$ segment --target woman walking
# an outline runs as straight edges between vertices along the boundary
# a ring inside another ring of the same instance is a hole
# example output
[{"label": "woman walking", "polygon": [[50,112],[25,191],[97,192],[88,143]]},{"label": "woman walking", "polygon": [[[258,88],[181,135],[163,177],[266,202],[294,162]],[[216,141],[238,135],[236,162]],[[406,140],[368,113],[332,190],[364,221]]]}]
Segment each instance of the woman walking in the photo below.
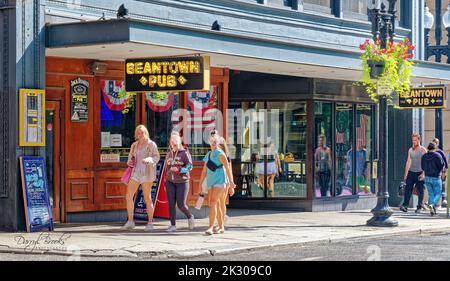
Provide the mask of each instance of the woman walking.
[{"label": "woman walking", "polygon": [[223,196],[227,183],[227,175],[230,180],[232,177],[232,173],[225,154],[222,149],[218,148],[221,142],[221,138],[218,134],[210,135],[209,142],[211,149],[204,158],[203,161],[205,162],[200,179],[200,184],[206,179],[206,183],[209,189],[209,205],[210,209],[209,218],[209,226],[205,233],[208,235],[213,235],[214,222],[217,217],[219,232],[217,233],[224,233],[224,223],[222,211],[218,206],[218,199]]},{"label": "woman walking", "polygon": [[436,147],[435,143],[431,142],[428,146],[428,152],[422,156],[421,163],[421,168],[423,169],[425,178],[425,184],[427,188],[429,196],[428,198],[428,202],[430,206],[430,212],[431,216],[437,215],[436,209],[442,194],[442,185],[441,174],[444,167],[444,162],[441,156],[436,151]]},{"label": "woman walking", "polygon": [[160,158],[160,155],[156,145],[150,138],[147,128],[143,125],[138,125],[135,130],[135,137],[136,141],[132,145],[128,159],[127,166],[134,167],[128,184],[126,197],[127,205],[128,220],[122,229],[126,230],[133,229],[135,226],[133,215],[134,211],[134,197],[140,184],[142,190],[147,209],[148,219],[148,223],[145,228],[145,231],[153,231],[153,215],[154,209],[151,197],[151,191],[152,185],[156,178],[156,166]]},{"label": "woman walking", "polygon": [[182,145],[182,141],[180,135],[175,132],[170,135],[170,150],[167,155],[166,160],[166,167],[167,171],[166,176],[166,189],[169,208],[171,226],[166,231],[171,233],[176,231],[176,205],[186,216],[188,220],[189,229],[194,229],[194,217],[190,212],[186,203],[189,190],[189,184],[190,172],[192,169],[192,159],[190,154]]},{"label": "woman walking", "polygon": [[[222,219],[224,223],[225,224],[227,216],[226,214],[227,210],[226,203],[228,196],[228,195],[233,196],[235,191],[235,186],[234,182],[233,177],[229,178],[227,175],[227,184],[225,190],[222,195],[218,200],[218,205],[221,211]],[[232,171],[232,167],[231,160],[228,147],[226,140],[222,137],[220,142],[219,147],[225,154],[227,158],[227,162],[230,170]],[[224,232],[224,229],[220,229],[219,227],[214,227],[213,231],[215,234]],[[218,211],[217,216],[220,215]],[[219,220],[218,217],[217,220]]]}]

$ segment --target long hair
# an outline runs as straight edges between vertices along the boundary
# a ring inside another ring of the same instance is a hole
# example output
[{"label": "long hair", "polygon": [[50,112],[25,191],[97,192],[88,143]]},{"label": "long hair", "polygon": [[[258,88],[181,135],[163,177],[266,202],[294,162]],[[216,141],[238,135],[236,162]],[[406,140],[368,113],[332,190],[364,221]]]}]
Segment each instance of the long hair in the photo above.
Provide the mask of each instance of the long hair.
[{"label": "long hair", "polygon": [[218,146],[220,149],[224,151],[225,155],[228,157],[230,157],[228,144],[226,140],[222,137],[221,136],[221,141]]},{"label": "long hair", "polygon": [[144,137],[144,138],[146,141],[150,140],[148,129],[146,128],[147,127],[141,124],[136,127],[134,135],[136,140],[137,140],[137,134],[138,130],[142,130]]}]

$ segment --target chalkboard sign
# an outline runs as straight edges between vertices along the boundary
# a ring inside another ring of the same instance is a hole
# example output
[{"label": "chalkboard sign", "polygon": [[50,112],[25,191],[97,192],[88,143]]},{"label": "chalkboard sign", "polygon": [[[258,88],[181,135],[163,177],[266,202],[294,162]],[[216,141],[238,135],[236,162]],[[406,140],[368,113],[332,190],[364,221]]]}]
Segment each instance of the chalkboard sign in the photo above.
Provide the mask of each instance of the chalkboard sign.
[{"label": "chalkboard sign", "polygon": [[[148,221],[148,217],[146,205],[141,187],[140,185],[136,194],[134,206],[134,219],[138,221]],[[162,182],[162,176],[165,160],[161,159],[158,163],[156,167],[156,179],[152,187],[151,194],[151,198],[155,209],[154,212],[154,216],[156,217],[157,200],[158,192]]]},{"label": "chalkboard sign", "polygon": [[46,229],[52,231],[54,227],[53,225],[52,210],[50,205],[49,198],[46,174],[44,157],[34,157],[28,156],[26,157],[20,157],[20,164],[22,183],[27,232],[34,232]]}]

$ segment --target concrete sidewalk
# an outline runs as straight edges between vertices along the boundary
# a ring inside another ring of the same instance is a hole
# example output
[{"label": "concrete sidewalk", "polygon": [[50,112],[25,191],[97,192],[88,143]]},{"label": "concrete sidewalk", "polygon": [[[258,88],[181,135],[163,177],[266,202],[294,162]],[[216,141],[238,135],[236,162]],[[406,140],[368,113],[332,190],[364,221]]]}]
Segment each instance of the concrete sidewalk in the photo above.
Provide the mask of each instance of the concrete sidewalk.
[{"label": "concrete sidewalk", "polygon": [[138,225],[134,231],[125,232],[120,230],[121,224],[63,224],[57,225],[53,233],[0,233],[0,252],[21,253],[39,253],[90,256],[121,256],[125,257],[150,256],[164,256],[180,258],[187,258],[196,256],[224,254],[282,245],[299,244],[322,241],[326,242],[372,236],[376,237],[412,233],[440,231],[450,228],[450,219],[446,218],[445,210],[440,210],[438,216],[432,217],[427,213],[419,214],[412,212],[402,213],[395,209],[394,218],[399,221],[399,226],[395,228],[381,228],[369,227],[365,225],[371,214],[369,210],[360,211],[312,213],[250,210],[229,210],[229,218],[225,233],[208,236],[204,234],[208,223],[207,219],[196,220],[196,227],[194,231],[187,230],[187,220],[177,220],[178,233],[170,234],[164,232],[170,222],[165,220],[155,219],[155,232],[147,233],[143,231],[144,225]]}]

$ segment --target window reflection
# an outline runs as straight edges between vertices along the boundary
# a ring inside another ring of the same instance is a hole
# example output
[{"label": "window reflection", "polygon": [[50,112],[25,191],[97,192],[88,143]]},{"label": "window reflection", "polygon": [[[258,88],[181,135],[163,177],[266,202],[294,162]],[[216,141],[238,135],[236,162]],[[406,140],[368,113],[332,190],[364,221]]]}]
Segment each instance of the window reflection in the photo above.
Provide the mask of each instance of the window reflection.
[{"label": "window reflection", "polygon": [[332,194],[331,189],[332,163],[333,159],[331,145],[332,147],[332,103],[316,102],[315,105],[315,143],[316,143],[314,156],[315,162],[315,197],[330,197]]}]

